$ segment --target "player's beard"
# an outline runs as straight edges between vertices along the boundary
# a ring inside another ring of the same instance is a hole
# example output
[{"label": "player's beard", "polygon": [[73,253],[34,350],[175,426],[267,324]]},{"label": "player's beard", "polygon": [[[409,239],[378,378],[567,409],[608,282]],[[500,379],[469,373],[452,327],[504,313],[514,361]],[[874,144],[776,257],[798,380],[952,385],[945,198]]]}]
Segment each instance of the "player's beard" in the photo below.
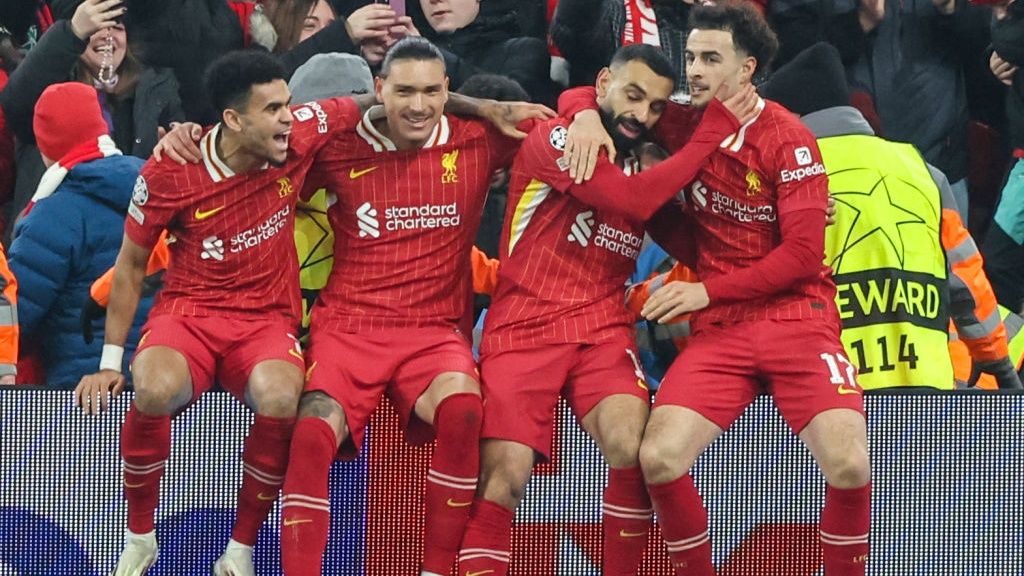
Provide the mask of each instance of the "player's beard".
[{"label": "player's beard", "polygon": [[[647,133],[646,127],[641,123],[622,115],[614,116],[609,112],[600,108],[600,115],[605,129],[611,137],[616,147],[616,151],[627,151],[631,149],[639,142],[646,139]],[[628,137],[619,130],[620,125],[627,125],[639,135],[635,138]]]}]

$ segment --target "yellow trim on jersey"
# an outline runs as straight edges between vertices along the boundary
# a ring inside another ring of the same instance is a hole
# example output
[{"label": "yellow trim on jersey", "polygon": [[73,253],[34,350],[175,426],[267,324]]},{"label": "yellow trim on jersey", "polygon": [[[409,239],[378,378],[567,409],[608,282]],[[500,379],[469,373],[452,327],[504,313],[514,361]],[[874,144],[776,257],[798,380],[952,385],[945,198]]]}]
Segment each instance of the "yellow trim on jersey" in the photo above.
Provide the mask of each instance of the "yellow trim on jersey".
[{"label": "yellow trim on jersey", "polygon": [[510,236],[508,248],[508,255],[510,255],[525,231],[537,208],[547,197],[551,189],[549,185],[536,179],[532,179],[525,188],[523,195],[517,204],[510,226]]}]

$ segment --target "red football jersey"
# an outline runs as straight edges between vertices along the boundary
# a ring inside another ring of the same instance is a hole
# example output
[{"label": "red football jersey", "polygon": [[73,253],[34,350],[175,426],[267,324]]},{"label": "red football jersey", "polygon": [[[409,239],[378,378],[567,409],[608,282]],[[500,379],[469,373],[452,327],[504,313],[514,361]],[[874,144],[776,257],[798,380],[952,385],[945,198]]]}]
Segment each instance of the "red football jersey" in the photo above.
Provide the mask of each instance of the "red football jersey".
[{"label": "red football jersey", "polygon": [[509,163],[519,143],[502,135],[485,122],[444,115],[428,140],[421,149],[400,150],[373,125],[384,116],[380,106],[369,109],[357,127],[324,147],[309,178],[309,188],[322,185],[337,198],[327,211],[335,236],[333,269],[313,311],[312,323],[348,332],[414,327],[457,326],[465,313],[471,288],[470,254],[493,172]]},{"label": "red football jersey", "polygon": [[200,140],[202,162],[182,166],[170,161],[147,161],[136,185],[125,228],[127,236],[142,246],[152,246],[165,227],[174,238],[169,247],[172,257],[151,314],[176,314],[190,316],[219,316],[231,318],[282,318],[297,323],[301,316],[298,280],[298,264],[294,240],[294,212],[297,198],[317,151],[337,132],[359,121],[359,109],[351,99],[330,99],[293,107],[294,118],[287,159],[281,167],[267,165],[257,171],[236,175],[218,155],[215,146],[221,126],[217,125]]},{"label": "red football jersey", "polygon": [[[828,180],[814,136],[795,116],[773,101],[763,101],[763,107],[756,118],[741,127],[737,133],[723,141],[718,151],[700,171],[696,180],[685,190],[686,202],[693,216],[699,250],[697,274],[706,281],[755,265],[781,244],[779,217],[798,210],[820,210],[822,227],[828,196]],[[834,286],[827,267],[820,263],[818,275],[787,288],[784,292],[737,302],[719,303],[712,301],[708,308],[695,314],[693,323],[728,322],[762,319],[798,319],[837,317],[834,307]],[[822,245],[819,263],[825,258]],[[670,125],[673,121],[671,113],[667,113]],[[691,120],[683,116],[683,124]]]},{"label": "red football jersey", "polygon": [[[632,327],[633,317],[624,306],[624,285],[633,271],[644,237],[642,223],[628,219],[616,211],[597,208],[573,196],[573,182],[561,160],[568,121],[559,118],[540,125],[529,134],[514,162],[509,186],[508,207],[502,234],[498,285],[487,314],[481,351],[486,354],[509,348],[526,348],[554,342],[600,343],[619,338]],[[637,161],[628,158],[625,165],[627,174],[637,171]],[[624,191],[623,196],[639,195],[639,191]]]}]

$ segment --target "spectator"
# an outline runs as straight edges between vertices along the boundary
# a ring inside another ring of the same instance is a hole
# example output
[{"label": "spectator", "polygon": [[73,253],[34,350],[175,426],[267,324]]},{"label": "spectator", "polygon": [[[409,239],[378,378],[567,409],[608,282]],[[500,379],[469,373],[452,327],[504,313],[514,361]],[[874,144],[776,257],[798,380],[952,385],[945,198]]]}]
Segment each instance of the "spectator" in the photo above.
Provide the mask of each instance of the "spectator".
[{"label": "spectator", "polygon": [[1018,69],[1024,62],[1024,4],[1012,1],[997,10],[992,29],[993,52],[990,59],[991,68],[996,77],[1010,88],[1006,97],[1009,143],[1016,161],[1002,191],[993,220],[984,242],[985,268],[1000,303],[1014,312],[1020,312],[1024,303],[1024,159],[1024,78]]},{"label": "spectator", "polygon": [[277,38],[276,44],[271,47],[275,53],[287,52],[328,25],[336,20],[337,16],[330,3],[325,0],[265,0],[262,5],[267,17],[276,32]]},{"label": "spectator", "polygon": [[102,0],[86,0],[76,10],[71,20],[59,20],[43,36],[12,75],[0,99],[10,129],[24,149],[19,151],[14,201],[10,213],[17,215],[39,183],[43,168],[33,146],[33,107],[46,86],[72,80],[95,86],[100,96],[100,104],[114,144],[121,150],[141,158],[148,157],[157,141],[159,128],[184,119],[175,76],[170,70],[143,67],[133,55],[127,43],[125,27],[114,22],[124,14],[122,7],[101,11]]},{"label": "spectator", "polygon": [[[51,85],[39,97],[33,124],[43,162],[48,168],[27,215],[17,225],[16,238],[10,249],[10,266],[20,285],[19,324],[23,338],[37,339],[41,346],[42,360],[47,369],[46,385],[58,388],[73,388],[83,374],[91,373],[99,361],[103,337],[86,346],[79,335],[81,306],[88,296],[91,282],[113,264],[121,242],[123,224],[143,160],[135,157],[122,156],[109,135],[95,90],[84,84],[73,82]],[[139,329],[149,307],[141,305],[129,342],[137,342]]]},{"label": "spectator", "polygon": [[779,53],[773,63],[773,69],[779,68],[805,49],[817,42],[826,41],[837,48],[844,64],[852,64],[864,52],[868,35],[878,23],[884,9],[884,0],[769,0],[766,7],[768,20],[779,37],[780,45]]},{"label": "spectator", "polygon": [[570,68],[569,86],[593,85],[598,73],[611,59],[613,53],[622,45],[640,43],[661,46],[678,72],[677,85],[679,90],[686,91],[684,48],[688,31],[687,19],[693,0],[597,0],[559,0],[551,26],[551,36],[562,55],[568,60]]},{"label": "spectator", "polygon": [[968,115],[963,68],[966,50],[973,37],[988,31],[969,25],[976,19],[966,18],[969,8],[964,0],[885,0],[885,6],[871,15],[878,23],[872,33],[873,37],[855,62],[846,67],[851,89],[866,92],[872,96],[883,130],[882,136],[890,140],[913,143],[921,152],[926,161],[942,171],[950,181],[962,220],[966,222],[968,209],[967,176],[968,161],[966,144]]},{"label": "spectator", "polygon": [[0,385],[9,385],[14,384],[17,371],[19,344],[19,330],[17,310],[17,282],[9,267],[4,250],[0,246]]},{"label": "spectator", "polygon": [[[526,36],[520,24],[518,3],[510,0],[419,0],[418,6],[410,6],[410,12],[419,16],[422,12],[422,21],[427,24],[421,33],[445,51],[446,66],[452,85],[457,89],[473,75],[481,73],[501,74],[516,80],[529,95],[531,101],[553,105],[557,95],[550,77],[551,61],[546,42],[538,38]],[[418,34],[417,28],[410,28],[410,34]],[[610,61],[610,54],[604,62]]]}]

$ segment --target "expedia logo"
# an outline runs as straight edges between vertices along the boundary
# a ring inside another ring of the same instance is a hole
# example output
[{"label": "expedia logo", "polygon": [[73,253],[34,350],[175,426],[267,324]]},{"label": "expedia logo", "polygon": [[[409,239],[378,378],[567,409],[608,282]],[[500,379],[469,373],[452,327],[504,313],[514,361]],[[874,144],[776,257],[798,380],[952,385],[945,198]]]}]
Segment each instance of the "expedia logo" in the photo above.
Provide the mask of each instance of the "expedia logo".
[{"label": "expedia logo", "polygon": [[811,166],[798,168],[794,170],[782,170],[780,174],[782,182],[786,183],[795,181],[799,181],[809,176],[822,175],[826,174],[826,171],[824,167],[821,163],[815,163]]},{"label": "expedia logo", "polygon": [[326,134],[328,130],[327,115],[318,102],[312,101],[293,111],[292,114],[299,122],[304,122],[315,116],[317,120],[317,132],[321,134]]}]

